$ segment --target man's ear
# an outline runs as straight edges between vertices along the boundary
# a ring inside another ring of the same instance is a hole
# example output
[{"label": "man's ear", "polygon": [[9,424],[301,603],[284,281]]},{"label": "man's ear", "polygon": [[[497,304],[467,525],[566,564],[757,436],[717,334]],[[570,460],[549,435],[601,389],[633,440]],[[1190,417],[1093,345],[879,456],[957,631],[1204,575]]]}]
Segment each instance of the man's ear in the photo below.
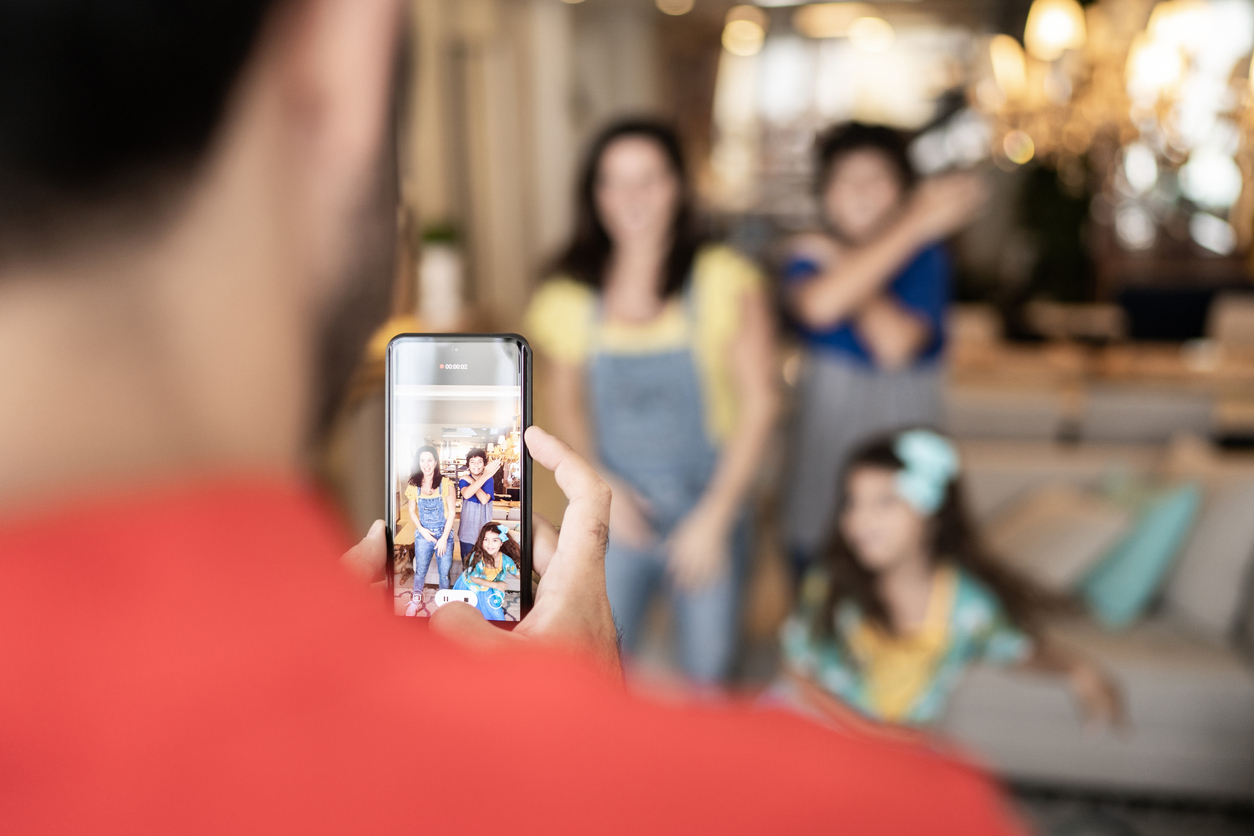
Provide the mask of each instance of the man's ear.
[{"label": "man's ear", "polygon": [[399,0],[295,0],[281,14],[274,33],[279,41],[280,83],[286,145],[295,157],[284,162],[294,177],[300,203],[298,211],[312,240],[308,242],[322,263],[336,263],[341,258],[352,226],[349,222],[375,180],[390,121],[393,76],[399,40],[403,5]]}]

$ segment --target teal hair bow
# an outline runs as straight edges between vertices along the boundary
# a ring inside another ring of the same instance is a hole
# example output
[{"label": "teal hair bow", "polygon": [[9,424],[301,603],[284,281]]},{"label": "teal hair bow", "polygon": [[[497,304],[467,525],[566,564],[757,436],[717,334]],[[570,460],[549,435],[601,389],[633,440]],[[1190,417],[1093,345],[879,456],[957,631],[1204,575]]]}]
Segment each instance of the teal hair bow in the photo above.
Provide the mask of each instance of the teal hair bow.
[{"label": "teal hair bow", "polygon": [[943,503],[949,483],[958,472],[959,460],[955,447],[949,440],[934,432],[927,430],[911,430],[899,434],[894,444],[894,451],[905,467],[896,474],[896,488],[900,497],[921,513],[930,515],[936,512]]}]

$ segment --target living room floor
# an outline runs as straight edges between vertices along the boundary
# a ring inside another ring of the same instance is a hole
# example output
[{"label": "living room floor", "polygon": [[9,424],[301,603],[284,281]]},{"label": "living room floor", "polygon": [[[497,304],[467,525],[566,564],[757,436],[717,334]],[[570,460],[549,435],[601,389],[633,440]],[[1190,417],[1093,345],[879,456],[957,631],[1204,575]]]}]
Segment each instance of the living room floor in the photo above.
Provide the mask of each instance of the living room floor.
[{"label": "living room floor", "polygon": [[1254,807],[1180,803],[1175,804],[1079,795],[1030,787],[1015,787],[1012,791],[1020,811],[1041,836],[1247,836],[1254,833]]}]

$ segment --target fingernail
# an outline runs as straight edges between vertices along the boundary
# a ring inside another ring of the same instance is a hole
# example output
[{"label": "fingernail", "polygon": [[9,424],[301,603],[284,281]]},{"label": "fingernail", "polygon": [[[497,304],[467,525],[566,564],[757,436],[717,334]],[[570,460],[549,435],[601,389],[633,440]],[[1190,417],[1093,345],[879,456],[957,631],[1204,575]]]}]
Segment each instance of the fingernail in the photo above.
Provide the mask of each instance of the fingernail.
[{"label": "fingernail", "polygon": [[380,536],[382,532],[384,524],[383,520],[377,518],[372,524],[366,535],[367,538]]}]

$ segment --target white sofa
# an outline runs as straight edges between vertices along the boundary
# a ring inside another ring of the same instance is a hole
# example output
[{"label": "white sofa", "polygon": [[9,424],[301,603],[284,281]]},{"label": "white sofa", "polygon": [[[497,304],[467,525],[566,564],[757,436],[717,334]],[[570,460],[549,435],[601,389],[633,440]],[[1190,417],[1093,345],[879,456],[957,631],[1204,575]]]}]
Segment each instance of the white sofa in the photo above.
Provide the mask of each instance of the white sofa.
[{"label": "white sofa", "polygon": [[[1251,559],[1254,555],[1254,462],[1187,455],[1168,466],[1176,478],[1197,478],[1205,492],[1202,508],[1153,609],[1148,617],[1124,632],[1110,633],[1083,618],[1067,617],[1050,626],[1053,634],[1101,661],[1118,679],[1126,698],[1131,726],[1125,733],[1085,729],[1066,688],[1056,679],[1020,672],[978,667],[963,681],[943,723],[944,729],[1009,779],[1037,785],[1084,788],[1129,794],[1254,801],[1254,667],[1249,649]],[[1027,491],[1049,483],[1093,485],[1114,468],[1135,472],[1163,469],[1163,447],[1077,445],[1065,446],[1042,442],[965,442],[963,448],[968,491],[976,516],[986,521]]]}]

